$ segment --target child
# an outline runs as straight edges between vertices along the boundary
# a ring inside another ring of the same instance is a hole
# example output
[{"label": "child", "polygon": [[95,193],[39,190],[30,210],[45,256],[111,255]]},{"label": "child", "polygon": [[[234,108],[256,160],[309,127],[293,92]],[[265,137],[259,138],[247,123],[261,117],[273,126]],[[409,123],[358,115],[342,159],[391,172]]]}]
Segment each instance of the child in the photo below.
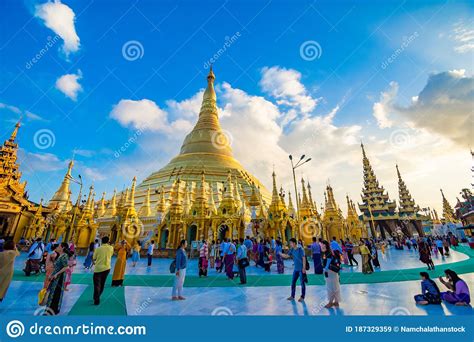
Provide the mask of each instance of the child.
[{"label": "child", "polygon": [[64,291],[68,291],[69,290],[68,287],[70,285],[72,278],[72,274],[76,265],[76,259],[74,254],[73,254],[69,257],[68,266],[68,267],[65,272],[66,274],[66,276],[64,286]]}]

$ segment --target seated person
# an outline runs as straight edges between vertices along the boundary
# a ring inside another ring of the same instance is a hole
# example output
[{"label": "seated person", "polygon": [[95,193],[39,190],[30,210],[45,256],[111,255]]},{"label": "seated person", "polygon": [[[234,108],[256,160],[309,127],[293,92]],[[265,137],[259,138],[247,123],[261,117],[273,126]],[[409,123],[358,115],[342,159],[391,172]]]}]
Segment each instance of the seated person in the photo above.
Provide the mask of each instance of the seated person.
[{"label": "seated person", "polygon": [[441,304],[441,294],[439,289],[437,285],[429,276],[428,272],[419,272],[422,280],[421,285],[421,292],[423,293],[414,296],[416,303],[420,305],[437,304]]},{"label": "seated person", "polygon": [[448,268],[445,272],[447,280],[444,280],[443,277],[439,277],[440,282],[444,284],[450,291],[444,292],[441,293],[441,298],[445,301],[449,303],[454,304],[458,306],[466,306],[470,304],[470,294],[469,289],[465,281],[460,278],[457,273],[449,269]]}]

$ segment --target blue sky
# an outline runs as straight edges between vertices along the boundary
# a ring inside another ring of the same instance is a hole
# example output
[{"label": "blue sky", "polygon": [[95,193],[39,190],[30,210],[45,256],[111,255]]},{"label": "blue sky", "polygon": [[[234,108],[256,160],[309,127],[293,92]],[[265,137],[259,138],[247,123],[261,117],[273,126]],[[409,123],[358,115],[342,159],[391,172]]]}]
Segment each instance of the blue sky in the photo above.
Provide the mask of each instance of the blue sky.
[{"label": "blue sky", "polygon": [[[234,137],[233,147],[238,159],[269,186],[273,164],[284,187],[290,188],[287,153],[312,155],[314,162],[299,174],[313,182],[319,204],[328,179],[336,190],[336,197],[342,205],[346,193],[357,200],[362,186],[362,171],[359,141],[364,140],[378,176],[393,198],[397,197],[394,163],[398,162],[415,199],[422,206],[440,207],[439,188],[443,187],[452,202],[471,181],[469,148],[472,144],[472,87],[474,36],[472,21],[474,10],[473,2],[417,1],[352,1],[336,2],[274,1],[182,2],[120,1],[56,1],[49,11],[40,12],[44,1],[7,1],[2,1],[0,48],[0,137],[4,140],[10,133],[21,112],[24,117],[18,140],[22,149],[20,156],[31,199],[50,198],[62,178],[68,160],[76,149],[76,171],[82,174],[88,184],[94,183],[97,193],[123,188],[136,173],[140,180],[161,167],[177,153],[182,139],[195,120],[199,104],[199,91],[205,86],[206,66],[213,55],[219,55],[214,64],[223,127]],[[39,149],[33,136],[44,128],[52,133],[54,145]],[[132,41],[139,42],[140,58],[130,61],[123,53],[124,45]],[[301,55],[301,47],[306,42],[317,42],[319,57],[311,60]],[[118,158],[114,155],[138,129],[144,131]],[[251,125],[260,119],[265,138],[251,135]],[[239,115],[249,125],[247,137],[238,132]],[[435,111],[444,93],[450,100],[442,112]],[[161,117],[150,127],[142,128],[143,118]],[[218,53],[227,39],[235,39],[222,55]],[[54,42],[36,61],[31,61],[49,42]],[[255,151],[248,142],[253,136],[261,150]],[[418,96],[425,99],[422,105],[414,99]],[[68,21],[64,12],[75,18]],[[128,108],[121,100],[130,100]],[[147,108],[139,106],[147,99]],[[151,111],[143,117],[142,109]]]}]

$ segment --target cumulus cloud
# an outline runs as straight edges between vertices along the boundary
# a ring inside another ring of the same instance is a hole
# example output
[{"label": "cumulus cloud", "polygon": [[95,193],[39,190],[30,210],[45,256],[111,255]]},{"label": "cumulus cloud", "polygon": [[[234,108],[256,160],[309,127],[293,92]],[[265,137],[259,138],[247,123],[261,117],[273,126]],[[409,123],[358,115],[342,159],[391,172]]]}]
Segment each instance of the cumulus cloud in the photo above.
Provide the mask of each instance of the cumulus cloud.
[{"label": "cumulus cloud", "polygon": [[65,55],[67,56],[72,52],[78,52],[80,45],[80,40],[76,32],[75,25],[75,13],[71,8],[57,0],[53,2],[49,2],[35,6],[35,16],[43,20],[45,25],[63,39],[64,43],[62,49]]},{"label": "cumulus cloud", "polygon": [[[165,133],[170,133],[174,131],[183,132],[187,131],[192,128],[192,124],[187,120],[180,118],[176,119],[175,121],[169,122],[167,112],[159,107],[154,101],[146,99],[138,100],[122,99],[118,104],[114,106],[110,116],[122,125],[132,127],[141,130],[147,130]],[[181,109],[190,107],[187,105],[180,106],[180,104],[174,102],[172,104],[172,108],[175,112]]]},{"label": "cumulus cloud", "polygon": [[412,103],[405,107],[396,104],[396,99],[398,88],[398,84],[392,81],[390,90],[382,94],[379,102],[375,104],[373,114],[377,119],[380,127],[391,127],[394,120],[406,121],[411,125],[419,129],[426,129],[433,133],[444,136],[461,145],[467,147],[472,146],[473,142],[474,108],[474,77],[466,75],[464,70],[454,70],[433,74],[429,77],[427,83],[421,92],[412,98]]},{"label": "cumulus cloud", "polygon": [[389,109],[393,104],[394,99],[398,92],[398,84],[395,82],[391,82],[389,90],[381,93],[379,102],[374,103],[373,108],[373,114],[376,119],[378,124],[380,128],[387,128],[393,126],[393,121],[389,117]]},{"label": "cumulus cloud", "polygon": [[303,114],[311,113],[315,108],[317,104],[317,100],[310,96],[301,81],[301,73],[295,70],[282,68],[278,66],[274,66],[272,67],[264,67],[261,72],[262,76],[260,83],[260,85],[263,91],[276,99],[277,104],[291,107],[295,107]]},{"label": "cumulus cloud", "polygon": [[56,88],[62,92],[66,96],[75,101],[77,100],[78,93],[83,90],[82,86],[79,84],[79,80],[82,79],[82,71],[78,70],[77,74],[67,74],[62,76],[57,79],[56,84]]}]

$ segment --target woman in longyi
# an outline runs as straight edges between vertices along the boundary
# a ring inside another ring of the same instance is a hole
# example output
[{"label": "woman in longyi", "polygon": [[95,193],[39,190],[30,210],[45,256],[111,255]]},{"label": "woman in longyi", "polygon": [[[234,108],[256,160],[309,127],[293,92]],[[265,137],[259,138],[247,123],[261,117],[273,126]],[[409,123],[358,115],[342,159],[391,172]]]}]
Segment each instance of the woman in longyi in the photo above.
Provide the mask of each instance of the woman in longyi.
[{"label": "woman in longyi", "polygon": [[117,258],[114,269],[112,280],[112,286],[123,286],[123,282],[125,273],[127,258],[131,248],[127,241],[123,240],[114,248],[117,253]]}]

